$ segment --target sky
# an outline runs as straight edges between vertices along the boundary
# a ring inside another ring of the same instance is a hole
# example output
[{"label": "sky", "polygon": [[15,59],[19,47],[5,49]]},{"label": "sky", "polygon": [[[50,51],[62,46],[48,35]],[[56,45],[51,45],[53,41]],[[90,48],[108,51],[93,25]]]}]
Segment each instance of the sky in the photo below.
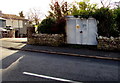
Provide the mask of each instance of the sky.
[{"label": "sky", "polygon": [[[1,0],[0,3],[0,9],[3,13],[10,14],[14,14],[18,15],[20,11],[24,11],[23,12],[26,16],[27,12],[29,12],[30,9],[34,8],[35,9],[39,9],[43,14],[44,16],[46,14],[49,9],[49,5],[51,2],[51,0]],[[97,3],[100,4],[100,0],[90,0],[92,4],[93,3]],[[63,0],[66,1],[69,3],[72,3],[74,1],[82,1],[80,0]],[[111,0],[111,2],[116,2],[120,1],[120,0]],[[108,0],[104,0],[102,1],[106,1]]]}]

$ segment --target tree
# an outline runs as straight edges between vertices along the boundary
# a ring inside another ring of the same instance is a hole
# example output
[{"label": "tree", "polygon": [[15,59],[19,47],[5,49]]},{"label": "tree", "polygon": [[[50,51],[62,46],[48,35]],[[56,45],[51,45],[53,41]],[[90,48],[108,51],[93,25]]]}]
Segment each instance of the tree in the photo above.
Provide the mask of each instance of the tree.
[{"label": "tree", "polygon": [[32,10],[31,8],[27,14],[28,20],[29,18],[29,23],[32,24],[33,23],[34,24],[35,22],[35,25],[38,25],[40,20],[41,13],[39,9],[37,9],[33,8]]},{"label": "tree", "polygon": [[72,5],[74,6],[71,8],[71,15],[79,15],[84,18],[89,18],[87,17],[92,16],[93,12],[95,12],[96,8],[97,8],[97,4],[90,4],[89,1],[91,0],[84,0],[80,2],[75,2],[77,3]]},{"label": "tree", "polygon": [[47,17],[52,17],[58,20],[66,15],[67,15],[68,10],[68,6],[67,2],[62,1],[61,3],[55,0],[56,1],[53,0],[50,5],[50,9],[52,10],[48,11],[49,12],[49,16]]},{"label": "tree", "polygon": [[96,10],[93,16],[95,19],[99,21],[98,28],[98,34],[102,36],[105,36],[110,37],[111,36],[110,32],[111,34],[111,31],[113,31],[114,20],[113,17],[113,11],[108,8],[101,7],[101,8]]},{"label": "tree", "polygon": [[120,8],[120,0],[119,2],[115,2],[111,3],[111,5],[110,6],[115,9],[118,8]]},{"label": "tree", "polygon": [[[114,9],[114,16],[115,22],[115,26],[114,31],[115,29],[115,34],[118,36],[120,36],[120,20],[119,22],[120,18],[120,7],[116,8],[118,9]],[[119,35],[116,34],[117,32],[118,34]]]},{"label": "tree", "polygon": [[55,19],[56,23],[55,23],[53,28],[52,29],[53,34],[54,32],[57,33],[55,32],[60,33],[64,33],[65,35],[65,27],[66,23],[65,16],[68,15],[68,3],[63,1],[60,2],[55,0],[56,1],[53,0],[51,4],[50,5],[51,11],[50,9],[48,18],[52,18]]},{"label": "tree", "polygon": [[103,7],[106,8],[104,7],[109,7],[110,5],[111,0],[100,0]]},{"label": "tree", "polygon": [[25,17],[23,13],[23,12],[22,10],[19,14],[19,16],[24,18]]},{"label": "tree", "polygon": [[54,0],[53,0],[50,5],[50,9],[52,10],[48,11],[50,13],[48,14],[50,15],[46,16],[46,20],[45,18],[41,23],[38,28],[38,32],[45,33],[60,34],[62,34],[60,33],[65,34],[65,26],[66,24],[65,15],[67,15],[68,10],[68,6],[67,2],[61,1],[63,2],[61,2]]}]

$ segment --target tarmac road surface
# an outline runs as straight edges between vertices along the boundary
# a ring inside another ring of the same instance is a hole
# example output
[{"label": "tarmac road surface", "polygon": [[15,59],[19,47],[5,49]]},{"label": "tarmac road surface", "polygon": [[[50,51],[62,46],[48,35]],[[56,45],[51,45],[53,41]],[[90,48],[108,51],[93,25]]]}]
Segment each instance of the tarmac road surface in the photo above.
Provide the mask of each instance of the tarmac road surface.
[{"label": "tarmac road surface", "polygon": [[[27,83],[29,82],[27,81],[34,83],[36,82],[41,83],[41,82],[43,83],[47,81],[48,83],[50,82],[54,82],[54,83],[63,81],[72,82],[78,82],[78,83],[82,82],[86,83],[86,81],[89,82],[93,81],[100,82],[102,81],[102,83],[107,81],[110,82],[119,82],[120,80],[120,63],[119,61],[109,60],[96,59],[92,58],[88,58],[73,56],[69,56],[53,54],[41,53],[25,51],[16,50],[12,50],[4,48],[2,47],[12,47],[10,46],[22,48],[23,47],[27,44],[23,43],[26,42],[26,38],[23,38],[23,40],[18,39],[0,39],[0,41],[2,40],[2,44],[0,45],[2,50],[1,51],[1,56],[0,57],[2,61],[2,66],[0,70],[2,71],[2,79],[3,83],[4,83],[4,81],[12,83],[20,82],[22,83],[23,81]],[[120,54],[118,53],[114,53],[110,52],[110,53],[103,52],[99,52],[99,54],[102,53],[102,55],[109,54],[118,56]],[[86,54],[89,55],[89,52],[92,54],[96,53],[95,51],[87,51],[83,50],[83,53],[81,50],[83,49],[80,49],[81,53],[85,54],[84,51],[88,53]],[[28,45],[29,48],[37,48],[37,50],[39,46],[30,46]],[[46,47],[42,46],[41,45],[41,49],[46,49]],[[65,48],[66,50],[70,50],[71,49]],[[55,48],[53,47],[49,47],[49,49],[51,48]],[[53,50],[55,49],[50,49]]]},{"label": "tarmac road surface", "polygon": [[[11,54],[3,59],[2,60],[2,74],[3,72],[2,79],[4,81],[38,81],[43,82],[48,81],[56,81],[53,79],[45,78],[41,77],[37,77],[33,75],[27,75],[23,73],[26,72],[40,75],[44,76],[48,76],[58,78],[74,81],[80,82],[89,81],[120,81],[120,74],[119,70],[120,68],[119,66],[120,62],[116,61],[106,60],[94,59],[90,58],[86,58],[71,56],[56,55],[50,54],[41,53],[22,51],[18,51],[12,54]],[[15,51],[13,50],[9,50],[10,52]]]}]

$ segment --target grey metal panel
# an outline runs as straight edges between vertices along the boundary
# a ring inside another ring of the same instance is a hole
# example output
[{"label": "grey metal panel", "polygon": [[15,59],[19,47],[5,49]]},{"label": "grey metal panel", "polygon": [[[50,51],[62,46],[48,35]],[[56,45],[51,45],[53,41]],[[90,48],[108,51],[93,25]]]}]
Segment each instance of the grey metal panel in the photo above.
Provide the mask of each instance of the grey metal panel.
[{"label": "grey metal panel", "polygon": [[75,29],[76,23],[75,24],[75,19],[71,19],[67,18],[67,25],[66,29],[67,35],[67,43],[72,44],[76,44],[76,37],[75,39],[76,35],[75,33],[76,33]]},{"label": "grey metal panel", "polygon": [[87,19],[89,20],[88,24],[89,22],[89,36],[88,34],[89,38],[88,44],[91,45],[97,45],[97,39],[96,41],[97,35],[97,23],[95,19]]},{"label": "grey metal panel", "polygon": [[[97,39],[96,41],[97,33],[97,23],[95,19],[94,18],[84,19],[76,18],[72,16],[68,16],[67,19],[67,24],[66,28],[67,36],[67,43],[70,44],[75,44],[90,45],[97,45]],[[78,28],[76,27],[79,26]]]},{"label": "grey metal panel", "polygon": [[88,20],[86,19],[82,19],[82,34],[81,32],[82,36],[82,44],[87,45],[88,37]]}]

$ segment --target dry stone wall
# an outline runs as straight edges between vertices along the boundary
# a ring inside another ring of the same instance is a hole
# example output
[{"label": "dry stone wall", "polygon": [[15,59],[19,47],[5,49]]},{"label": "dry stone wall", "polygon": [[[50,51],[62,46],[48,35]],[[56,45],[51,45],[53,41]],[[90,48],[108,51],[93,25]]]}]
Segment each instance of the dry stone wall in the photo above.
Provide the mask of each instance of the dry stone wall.
[{"label": "dry stone wall", "polygon": [[43,45],[58,46],[64,44],[65,43],[65,39],[63,34],[32,34],[32,37],[28,38],[28,44],[32,44]]},{"label": "dry stone wall", "polygon": [[[57,46],[64,44],[67,44],[66,40],[64,39],[66,39],[64,35],[65,34],[36,34],[34,28],[35,27],[28,27],[28,39],[27,43],[30,44],[42,45]],[[120,51],[120,37],[115,38],[113,37],[108,38],[106,37],[99,36],[98,39],[98,43],[97,48],[101,50],[115,50]]]},{"label": "dry stone wall", "polygon": [[113,50],[120,51],[120,37],[115,37],[117,38],[111,37],[109,38],[105,37],[99,37],[98,40],[98,46],[97,44],[98,49],[105,50]]}]

